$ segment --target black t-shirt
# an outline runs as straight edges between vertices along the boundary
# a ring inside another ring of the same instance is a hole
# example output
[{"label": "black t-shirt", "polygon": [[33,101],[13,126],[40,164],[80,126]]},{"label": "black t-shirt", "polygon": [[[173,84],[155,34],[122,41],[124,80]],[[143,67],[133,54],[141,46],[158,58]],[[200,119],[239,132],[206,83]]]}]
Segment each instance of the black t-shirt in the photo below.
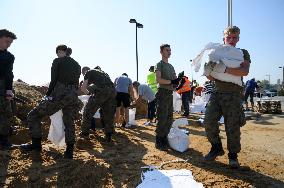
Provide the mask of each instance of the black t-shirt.
[{"label": "black t-shirt", "polygon": [[64,84],[73,85],[78,85],[79,83],[79,79],[81,72],[81,68],[80,66],[73,58],[69,57],[65,56],[67,57],[63,57],[54,59],[51,69],[51,80],[47,94],[48,95],[50,95],[55,86],[57,82],[57,81]]},{"label": "black t-shirt", "polygon": [[7,51],[8,50],[2,50],[4,51],[0,51],[0,80],[4,80],[5,84],[5,89],[8,90],[12,90],[13,80],[14,77],[13,72],[13,67],[14,59],[15,59],[14,55]]}]

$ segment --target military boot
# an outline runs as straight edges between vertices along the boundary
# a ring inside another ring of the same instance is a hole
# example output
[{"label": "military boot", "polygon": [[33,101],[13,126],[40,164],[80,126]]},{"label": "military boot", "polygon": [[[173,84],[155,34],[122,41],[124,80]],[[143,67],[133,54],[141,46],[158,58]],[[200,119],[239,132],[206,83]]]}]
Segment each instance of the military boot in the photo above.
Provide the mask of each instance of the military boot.
[{"label": "military boot", "polygon": [[105,141],[109,143],[110,141],[111,143],[112,137],[112,133],[105,133]]},{"label": "military boot", "polygon": [[20,150],[26,152],[34,151],[41,152],[42,148],[41,143],[41,138],[32,138],[32,143],[28,144],[29,143],[25,144],[21,144],[20,146]]},{"label": "military boot", "polygon": [[155,145],[156,149],[158,149],[162,151],[168,150],[167,149],[167,147],[164,137],[160,137],[156,136],[156,141]]},{"label": "military boot", "polygon": [[169,147],[168,139],[166,135],[165,137],[162,137],[162,141],[165,147]]},{"label": "military boot", "polygon": [[81,138],[87,140],[89,140],[89,133],[85,133],[81,131],[79,135],[80,137]]},{"label": "military boot", "polygon": [[188,117],[189,115],[190,114],[185,112],[180,116]]},{"label": "military boot", "polygon": [[251,106],[253,113],[255,111],[254,104],[252,101]]},{"label": "military boot", "polygon": [[210,152],[206,155],[205,155],[204,159],[207,161],[211,161],[215,160],[217,156],[221,156],[224,155],[224,151],[222,147],[222,144],[220,143],[218,144],[212,144],[212,146]]},{"label": "military boot", "polygon": [[73,159],[73,156],[74,144],[67,144],[67,147],[64,153],[64,158],[67,159]]},{"label": "military boot", "polygon": [[245,107],[246,105],[245,111],[249,111],[248,104],[248,102],[245,102]]},{"label": "military boot", "polygon": [[229,162],[229,166],[234,169],[239,168],[240,165],[239,164],[237,157],[237,153],[228,153]]},{"label": "military boot", "polygon": [[6,136],[0,136],[0,150],[11,150],[12,149],[12,145],[9,141],[8,137]]}]

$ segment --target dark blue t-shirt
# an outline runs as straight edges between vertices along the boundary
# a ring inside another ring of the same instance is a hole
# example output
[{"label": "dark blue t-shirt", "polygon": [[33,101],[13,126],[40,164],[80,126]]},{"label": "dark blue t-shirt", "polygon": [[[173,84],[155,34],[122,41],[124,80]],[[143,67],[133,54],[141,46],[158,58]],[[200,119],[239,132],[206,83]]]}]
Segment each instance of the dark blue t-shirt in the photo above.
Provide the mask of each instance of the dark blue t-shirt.
[{"label": "dark blue t-shirt", "polygon": [[248,80],[246,83],[246,90],[249,91],[254,91],[256,87],[257,89],[258,87],[258,86],[256,82],[254,81],[256,80],[250,79],[252,80]]}]

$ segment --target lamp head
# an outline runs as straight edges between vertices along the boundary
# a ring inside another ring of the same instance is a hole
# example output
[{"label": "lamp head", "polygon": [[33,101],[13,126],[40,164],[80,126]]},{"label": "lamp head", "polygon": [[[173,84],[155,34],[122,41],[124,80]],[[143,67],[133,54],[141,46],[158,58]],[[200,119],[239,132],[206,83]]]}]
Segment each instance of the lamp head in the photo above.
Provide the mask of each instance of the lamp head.
[{"label": "lamp head", "polygon": [[143,28],[143,24],[137,23],[137,27],[139,28]]},{"label": "lamp head", "polygon": [[135,19],[130,19],[130,21],[128,22],[133,23],[137,23]]}]

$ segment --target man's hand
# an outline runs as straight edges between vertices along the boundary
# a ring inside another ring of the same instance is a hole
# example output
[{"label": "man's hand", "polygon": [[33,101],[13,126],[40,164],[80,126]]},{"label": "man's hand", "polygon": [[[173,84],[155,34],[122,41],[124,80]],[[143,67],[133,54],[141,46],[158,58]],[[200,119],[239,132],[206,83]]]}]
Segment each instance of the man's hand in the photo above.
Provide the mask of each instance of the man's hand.
[{"label": "man's hand", "polygon": [[213,72],[221,73],[225,73],[225,72],[227,68],[223,62],[219,62],[221,63],[216,64],[213,69]]},{"label": "man's hand", "polygon": [[8,100],[12,100],[14,96],[13,92],[11,91],[13,90],[6,90],[6,97],[4,97]]},{"label": "man's hand", "polygon": [[42,99],[44,101],[51,101],[53,98],[50,96],[45,95]]},{"label": "man's hand", "polygon": [[180,78],[181,79],[184,75],[184,71],[183,71],[178,74],[178,78]]},{"label": "man's hand", "polygon": [[213,69],[217,63],[215,62],[209,61],[209,62],[204,64],[204,70],[203,75],[205,76],[209,76],[210,74],[213,70]]},{"label": "man's hand", "polygon": [[181,78],[177,78],[173,80],[171,80],[171,84],[176,85],[178,85],[180,80],[181,80]]},{"label": "man's hand", "polygon": [[91,84],[87,87],[87,92],[88,90],[89,94],[95,94],[95,93],[97,89],[96,85],[92,84]]}]

